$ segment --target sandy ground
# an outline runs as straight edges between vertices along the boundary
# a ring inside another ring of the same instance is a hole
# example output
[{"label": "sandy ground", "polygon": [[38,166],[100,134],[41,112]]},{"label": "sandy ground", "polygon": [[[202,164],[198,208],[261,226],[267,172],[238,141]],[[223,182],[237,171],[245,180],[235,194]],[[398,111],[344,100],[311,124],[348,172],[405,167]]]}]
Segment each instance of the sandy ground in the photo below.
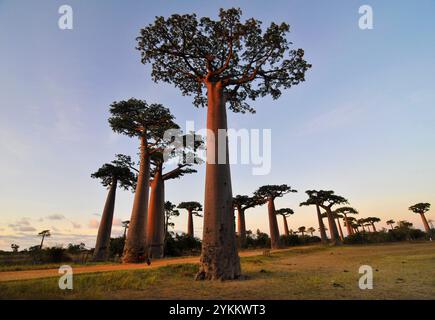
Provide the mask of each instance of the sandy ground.
[{"label": "sandy ground", "polygon": [[[95,265],[75,267],[73,269],[74,274],[105,272],[125,270],[147,269],[176,264],[199,263],[199,257],[179,257],[177,258],[167,258],[153,261],[149,266],[144,263],[140,264],[125,264]],[[33,269],[35,270],[13,271],[8,271],[0,272],[0,282],[23,280],[44,278],[55,277],[59,276],[59,269]],[[244,257],[255,256],[262,255],[264,250],[254,250],[248,251],[239,252],[239,256]],[[287,249],[282,250],[275,250],[272,252],[286,251]]]}]

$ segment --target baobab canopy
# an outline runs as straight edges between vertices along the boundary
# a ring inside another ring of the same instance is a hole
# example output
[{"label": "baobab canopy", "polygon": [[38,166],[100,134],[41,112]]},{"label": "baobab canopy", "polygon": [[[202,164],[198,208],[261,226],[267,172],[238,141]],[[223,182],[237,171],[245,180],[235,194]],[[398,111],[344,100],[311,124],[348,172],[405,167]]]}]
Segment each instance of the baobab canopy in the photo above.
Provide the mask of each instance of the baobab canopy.
[{"label": "baobab canopy", "polygon": [[286,89],[305,80],[305,72],[312,66],[304,60],[304,49],[290,49],[291,43],[286,37],[291,27],[285,23],[278,24],[272,23],[263,31],[261,21],[251,18],[243,22],[241,20],[242,10],[234,8],[226,10],[220,9],[218,21],[207,17],[198,18],[195,14],[173,15],[168,18],[156,17],[154,22],[141,30],[137,47],[141,53],[142,63],[152,63],[152,77],[154,81],[161,81],[173,84],[181,90],[184,95],[195,95],[194,102],[195,106],[206,106],[207,99],[203,92],[206,82],[221,82],[226,92],[226,100],[229,104],[229,108],[235,112],[254,112],[253,108],[248,105],[245,100],[270,95],[275,99],[281,95],[281,89]]}]

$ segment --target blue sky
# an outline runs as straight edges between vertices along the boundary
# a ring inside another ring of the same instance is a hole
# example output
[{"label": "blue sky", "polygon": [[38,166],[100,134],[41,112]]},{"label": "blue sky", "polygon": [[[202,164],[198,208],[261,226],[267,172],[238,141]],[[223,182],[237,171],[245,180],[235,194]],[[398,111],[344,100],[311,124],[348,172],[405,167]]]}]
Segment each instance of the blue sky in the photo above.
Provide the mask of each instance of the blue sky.
[{"label": "blue sky", "polygon": [[[277,200],[277,207],[293,207],[297,213],[288,220],[291,228],[317,226],[315,212],[310,208],[299,208],[298,204],[305,199],[304,189],[332,189],[349,199],[362,216],[378,216],[384,221],[406,219],[421,227],[419,218],[406,210],[416,202],[435,202],[435,158],[435,90],[434,1],[411,1],[222,1],[205,5],[205,1],[99,1],[95,0],[33,1],[0,0],[0,173],[0,249],[8,249],[13,241],[24,247],[37,243],[36,232],[45,229],[53,229],[53,235],[48,244],[84,241],[93,247],[99,217],[107,191],[89,175],[117,153],[136,154],[138,141],[112,133],[107,121],[109,103],[133,97],[161,103],[171,108],[180,124],[192,119],[198,129],[204,126],[206,110],[193,108],[190,97],[182,97],[177,88],[151,82],[149,68],[142,65],[134,44],[140,28],[152,22],[155,16],[194,12],[201,16],[216,17],[219,7],[241,7],[245,18],[254,17],[268,23],[285,21],[291,25],[290,41],[305,50],[307,59],[313,66],[303,84],[285,92],[279,100],[261,99],[252,104],[258,110],[255,115],[229,114],[229,126],[235,128],[272,129],[272,172],[265,176],[252,176],[250,165],[236,165],[232,167],[234,193],[249,194],[263,184],[289,184],[301,192]],[[204,168],[198,168],[200,173],[167,183],[167,199],[175,203],[191,200],[203,201]],[[119,220],[130,218],[132,193],[119,191],[116,206],[114,234],[120,234]],[[268,231],[265,206],[247,212],[247,228]],[[358,8],[364,4],[372,5],[374,12],[374,30],[358,29]],[[70,4],[74,11],[74,30],[60,30],[57,25],[61,4]],[[187,216],[183,215],[175,221],[177,230],[186,230]],[[202,219],[195,218],[195,233],[202,233]]]}]

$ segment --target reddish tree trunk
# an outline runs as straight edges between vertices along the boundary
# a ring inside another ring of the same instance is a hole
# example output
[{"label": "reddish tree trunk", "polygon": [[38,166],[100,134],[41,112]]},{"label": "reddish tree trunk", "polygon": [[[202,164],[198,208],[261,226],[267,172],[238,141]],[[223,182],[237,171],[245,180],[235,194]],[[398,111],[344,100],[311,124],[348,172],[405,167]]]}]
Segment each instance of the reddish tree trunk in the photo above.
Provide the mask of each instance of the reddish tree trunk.
[{"label": "reddish tree trunk", "polygon": [[340,222],[340,220],[337,216],[337,222],[339,229],[341,241],[342,239],[343,241],[344,237],[341,225]]},{"label": "reddish tree trunk", "polygon": [[273,198],[269,198],[268,201],[268,210],[269,222],[270,232],[271,244],[271,248],[274,249],[280,248],[279,234],[279,230],[276,215],[275,209],[274,200]]},{"label": "reddish tree trunk", "polygon": [[348,235],[352,235],[353,233],[353,231],[348,219],[346,214],[344,214],[346,225]]},{"label": "reddish tree trunk", "polygon": [[150,169],[149,156],[147,148],[146,138],[141,136],[140,159],[140,166],[131,217],[122,259],[124,263],[137,263],[147,260],[146,239],[146,232],[147,216],[149,191]]},{"label": "reddish tree trunk", "polygon": [[191,237],[194,237],[193,219],[193,214],[191,210],[188,210],[188,226],[187,235]]},{"label": "reddish tree trunk", "polygon": [[341,242],[339,238],[339,235],[338,230],[336,225],[335,220],[332,213],[330,208],[326,207],[325,208],[328,220],[329,227],[331,240],[332,244],[335,245],[341,244]]},{"label": "reddish tree trunk", "polygon": [[151,190],[148,214],[147,230],[146,234],[147,240],[148,253],[150,258],[161,258],[164,254],[164,243],[165,223],[164,204],[165,200],[164,193],[164,181],[162,177],[161,166],[157,171],[151,183]]},{"label": "reddish tree trunk", "polygon": [[284,215],[282,215],[283,219],[284,231],[285,236],[288,236],[289,234],[289,229],[286,216]]},{"label": "reddish tree trunk", "polygon": [[317,214],[319,226],[319,230],[321,237],[321,239],[323,243],[327,243],[328,239],[327,237],[325,228],[321,214],[320,209],[318,205],[316,205]]},{"label": "reddish tree trunk", "polygon": [[107,260],[110,252],[110,239],[112,227],[114,211],[117,185],[117,180],[113,179],[112,183],[109,190],[106,200],[103,212],[98,231],[96,243],[93,258],[94,261],[103,261]]},{"label": "reddish tree trunk", "polygon": [[[207,154],[204,209],[204,221],[202,251],[200,262],[200,269],[195,279],[200,280],[235,279],[241,276],[240,260],[238,255],[234,221],[234,209],[232,203],[232,196],[231,179],[226,131],[227,127],[227,120],[224,93],[221,83],[207,82],[208,105],[207,116],[207,135],[206,142]],[[226,133],[219,137],[219,129]],[[219,163],[218,157],[222,159],[224,163]],[[219,141],[222,149],[218,151]]]},{"label": "reddish tree trunk", "polygon": [[421,213],[420,215],[425,229],[426,233],[430,234],[430,228],[427,220],[424,213]]},{"label": "reddish tree trunk", "polygon": [[238,231],[239,243],[240,247],[244,248],[246,245],[246,231],[245,214],[243,209],[239,206],[237,206],[238,218],[238,222],[237,227],[238,225]]}]

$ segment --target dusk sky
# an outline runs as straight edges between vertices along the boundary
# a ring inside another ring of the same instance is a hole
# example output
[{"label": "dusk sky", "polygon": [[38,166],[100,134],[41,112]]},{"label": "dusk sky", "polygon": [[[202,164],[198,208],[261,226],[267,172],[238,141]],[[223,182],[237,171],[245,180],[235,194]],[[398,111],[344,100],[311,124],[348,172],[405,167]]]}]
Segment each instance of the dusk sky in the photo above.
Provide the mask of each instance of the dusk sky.
[{"label": "dusk sky", "polygon": [[[188,13],[216,18],[219,8],[241,7],[244,20],[253,17],[263,21],[266,27],[271,21],[289,23],[291,27],[289,38],[296,48],[304,48],[307,59],[313,66],[306,75],[306,82],[284,92],[279,100],[259,99],[251,104],[258,111],[254,115],[228,113],[229,128],[272,129],[272,163],[270,175],[252,176],[252,165],[232,165],[233,194],[250,194],[263,184],[289,184],[300,192],[276,200],[276,208],[289,207],[296,211],[289,219],[290,228],[317,226],[315,208],[298,206],[306,198],[305,189],[331,189],[349,199],[351,205],[360,211],[359,217],[377,216],[383,220],[378,227],[384,227],[387,219],[412,221],[415,227],[422,228],[420,217],[408,211],[408,207],[418,202],[435,203],[435,80],[434,1],[305,1],[136,1],[94,0],[30,1],[0,0],[0,176],[0,249],[10,250],[10,243],[18,243],[22,249],[38,243],[37,233],[46,228],[53,232],[46,245],[86,242],[87,247],[93,247],[107,191],[98,181],[90,178],[90,174],[121,152],[136,157],[138,141],[112,132],[107,121],[110,103],[132,97],[160,103],[170,108],[182,129],[187,121],[194,121],[196,130],[205,127],[206,109],[197,109],[192,104],[192,97],[183,97],[178,89],[171,85],[152,82],[149,67],[141,64],[135,41],[141,27],[153,22],[155,16]],[[178,204],[182,201],[203,201],[204,185],[204,166],[198,166],[198,173],[166,182],[166,199]],[[121,235],[120,221],[130,218],[133,196],[131,192],[118,190],[113,235]],[[269,232],[266,206],[247,211],[247,229]],[[74,9],[74,30],[58,29],[58,9],[65,3]],[[374,13],[374,30],[362,30],[358,27],[359,7],[364,4],[372,5]],[[183,212],[175,221],[175,231],[187,231],[187,214]],[[202,236],[202,219],[195,218],[195,234]],[[435,208],[426,215],[435,220]]]}]

